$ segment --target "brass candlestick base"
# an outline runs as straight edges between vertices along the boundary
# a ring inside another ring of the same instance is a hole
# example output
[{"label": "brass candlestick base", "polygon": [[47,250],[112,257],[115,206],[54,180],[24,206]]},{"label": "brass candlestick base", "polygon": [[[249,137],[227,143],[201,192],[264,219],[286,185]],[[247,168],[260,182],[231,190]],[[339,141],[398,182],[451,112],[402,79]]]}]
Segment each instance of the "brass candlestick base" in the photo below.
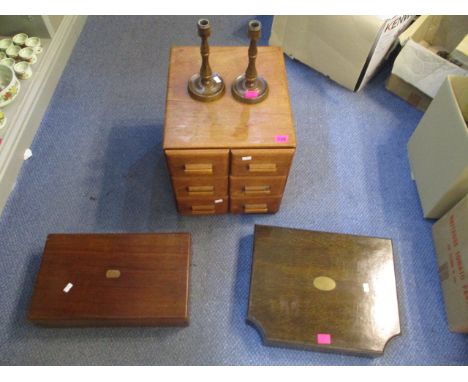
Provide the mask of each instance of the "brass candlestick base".
[{"label": "brass candlestick base", "polygon": [[222,97],[225,92],[225,88],[224,81],[218,73],[212,73],[209,63],[209,51],[208,38],[211,33],[211,28],[208,20],[204,19],[200,19],[197,24],[198,29],[198,33],[202,40],[200,50],[202,58],[202,64],[200,69],[200,73],[194,74],[190,79],[188,83],[188,91],[191,97],[198,101],[207,102],[212,102]]},{"label": "brass candlestick base", "polygon": [[269,89],[268,90],[268,85],[265,79],[261,77],[257,77],[255,83],[249,87],[247,83],[246,75],[242,74],[236,78],[232,85],[232,94],[235,99],[241,102],[249,104],[255,104],[261,102],[267,98]]},{"label": "brass candlestick base", "polygon": [[224,95],[225,91],[225,87],[224,82],[221,77],[217,73],[213,73],[205,86],[203,79],[199,73],[193,75],[189,81],[188,86],[188,90],[191,97],[199,101],[205,102],[209,102],[214,101],[220,98]]},{"label": "brass candlestick base", "polygon": [[257,47],[257,41],[260,37],[261,33],[261,23],[257,20],[253,20],[249,22],[248,30],[248,34],[251,39],[248,52],[249,58],[249,63],[245,74],[239,76],[233,83],[231,89],[233,97],[238,101],[249,104],[255,104],[261,102],[267,98],[269,89],[267,81],[264,78],[257,75],[256,67]]}]

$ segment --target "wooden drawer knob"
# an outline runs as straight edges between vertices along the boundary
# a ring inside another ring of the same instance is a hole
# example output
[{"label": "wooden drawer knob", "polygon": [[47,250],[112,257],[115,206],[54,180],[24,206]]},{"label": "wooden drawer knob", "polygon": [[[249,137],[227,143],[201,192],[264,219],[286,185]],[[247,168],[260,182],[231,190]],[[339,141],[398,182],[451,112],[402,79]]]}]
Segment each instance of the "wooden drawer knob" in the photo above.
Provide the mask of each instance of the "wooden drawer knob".
[{"label": "wooden drawer knob", "polygon": [[245,186],[244,188],[244,192],[247,194],[270,194],[271,190],[270,186],[268,185],[264,186]]},{"label": "wooden drawer knob", "polygon": [[187,189],[189,195],[213,195],[214,193],[214,186],[188,186]]},{"label": "wooden drawer knob", "polygon": [[267,204],[248,204],[244,205],[244,212],[247,213],[267,213],[268,211],[268,209]]},{"label": "wooden drawer knob", "polygon": [[253,163],[248,165],[248,168],[249,172],[260,173],[267,173],[276,172],[277,168],[276,164],[272,163]]},{"label": "wooden drawer knob", "polygon": [[214,213],[215,211],[215,206],[213,205],[195,205],[193,206],[192,207],[192,213],[195,214],[201,214]]},{"label": "wooden drawer knob", "polygon": [[187,174],[213,174],[213,165],[211,164],[185,164],[184,167],[184,172]]}]

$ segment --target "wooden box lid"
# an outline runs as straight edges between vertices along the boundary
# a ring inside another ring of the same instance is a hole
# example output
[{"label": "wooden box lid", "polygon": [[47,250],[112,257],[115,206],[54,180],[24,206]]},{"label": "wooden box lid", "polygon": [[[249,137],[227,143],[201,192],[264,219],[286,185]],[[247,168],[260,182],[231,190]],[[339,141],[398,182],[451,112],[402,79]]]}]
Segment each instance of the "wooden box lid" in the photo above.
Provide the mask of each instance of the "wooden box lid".
[{"label": "wooden box lid", "polygon": [[387,342],[400,333],[399,317],[391,240],[386,239],[265,226],[255,226],[254,248],[248,314],[248,321],[256,327],[267,345],[299,347],[304,349],[341,352],[369,356],[381,355]]},{"label": "wooden box lid", "polygon": [[27,319],[39,324],[50,326],[75,326],[154,325],[183,326],[188,324],[188,291],[191,238],[190,233],[159,233],[155,234],[52,234],[48,236]]},{"label": "wooden box lid", "polygon": [[187,88],[188,81],[194,73],[199,72],[201,63],[200,48],[196,46],[181,46],[171,48],[168,77],[164,134],[164,149],[211,148],[273,148],[296,147],[296,141],[289,96],[283,53],[280,47],[258,47],[258,54],[256,63],[258,74],[264,77],[269,85],[269,94],[266,100],[258,104],[252,105],[240,103],[233,98],[231,92],[232,82],[246,70],[248,62],[248,47],[224,47],[216,46],[210,47],[210,65],[213,71],[219,73],[225,82],[226,92],[221,99],[208,103],[193,100],[189,95]]}]

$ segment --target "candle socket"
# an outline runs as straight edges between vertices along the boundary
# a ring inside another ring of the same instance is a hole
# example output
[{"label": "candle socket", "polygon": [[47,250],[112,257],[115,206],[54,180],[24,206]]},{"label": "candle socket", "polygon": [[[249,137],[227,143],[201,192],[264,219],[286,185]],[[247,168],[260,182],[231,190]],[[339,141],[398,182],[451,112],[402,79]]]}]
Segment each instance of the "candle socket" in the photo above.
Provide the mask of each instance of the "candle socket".
[{"label": "candle socket", "polygon": [[209,62],[209,51],[208,38],[211,34],[211,27],[209,21],[205,19],[201,19],[197,22],[198,34],[201,39],[201,44],[200,51],[202,59],[202,64],[199,73],[193,75],[188,82],[188,92],[193,99],[204,102],[212,102],[222,97],[225,91],[225,85],[223,80],[219,74],[212,72]]},{"label": "candle socket", "polygon": [[268,84],[264,78],[257,75],[256,65],[257,51],[257,41],[261,35],[261,23],[257,20],[250,20],[248,27],[248,35],[251,39],[248,53],[249,59],[249,63],[245,73],[237,77],[233,83],[231,89],[233,97],[240,102],[251,104],[255,104],[261,102],[267,98],[269,89]]}]

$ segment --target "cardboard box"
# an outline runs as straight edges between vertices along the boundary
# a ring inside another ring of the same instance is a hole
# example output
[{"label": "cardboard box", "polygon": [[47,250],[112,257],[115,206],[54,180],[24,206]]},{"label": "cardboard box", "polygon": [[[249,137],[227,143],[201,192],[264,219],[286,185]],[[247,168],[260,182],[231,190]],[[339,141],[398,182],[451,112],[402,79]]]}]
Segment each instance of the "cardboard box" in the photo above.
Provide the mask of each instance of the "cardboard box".
[{"label": "cardboard box", "polygon": [[468,70],[468,33],[464,38],[451,53],[451,57],[455,60],[459,62],[464,69]]},{"label": "cardboard box", "polygon": [[426,111],[428,107],[432,100],[432,98],[402,79],[396,75],[392,73],[388,79],[386,84],[386,88],[406,101],[413,106],[422,111]]},{"label": "cardboard box", "polygon": [[454,332],[461,332],[468,333],[468,194],[459,203],[438,221],[433,226],[433,235],[439,268],[439,274],[443,291],[449,329]]},{"label": "cardboard box", "polygon": [[[421,16],[405,31],[398,37],[403,48],[396,58],[392,70],[393,80],[389,80],[386,88],[423,111],[427,108],[427,101],[434,98],[447,75],[468,76],[468,72],[461,62],[453,56],[459,46],[463,49],[462,43],[468,31],[468,16]],[[425,102],[411,102],[418,98],[424,98]],[[395,78],[397,78],[400,85],[396,84]]]},{"label": "cardboard box", "polygon": [[394,47],[399,34],[408,27],[414,18],[413,16],[397,16],[389,18],[377,16],[275,16],[269,44],[281,46],[285,53],[322,73],[348,89],[354,91],[361,90],[377,71],[385,58]]},{"label": "cardboard box", "polygon": [[466,120],[468,120],[468,77],[461,77],[449,76],[442,86],[415,130],[408,143],[408,153],[413,176],[416,182],[425,218],[439,218],[457,203],[468,191],[468,132]]}]

